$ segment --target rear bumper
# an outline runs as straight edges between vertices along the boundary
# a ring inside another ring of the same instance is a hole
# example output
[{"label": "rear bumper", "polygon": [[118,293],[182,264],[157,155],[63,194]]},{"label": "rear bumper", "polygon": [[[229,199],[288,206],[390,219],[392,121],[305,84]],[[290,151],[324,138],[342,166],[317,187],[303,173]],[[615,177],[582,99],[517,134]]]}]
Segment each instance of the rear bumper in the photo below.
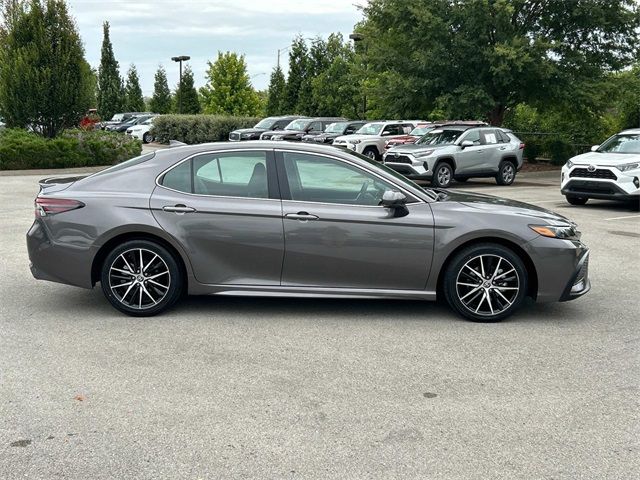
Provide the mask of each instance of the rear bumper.
[{"label": "rear bumper", "polygon": [[51,281],[86,288],[92,288],[91,269],[93,254],[89,249],[55,243],[51,240],[46,228],[40,220],[36,219],[26,235],[27,247],[30,263],[30,270],[35,279]]}]

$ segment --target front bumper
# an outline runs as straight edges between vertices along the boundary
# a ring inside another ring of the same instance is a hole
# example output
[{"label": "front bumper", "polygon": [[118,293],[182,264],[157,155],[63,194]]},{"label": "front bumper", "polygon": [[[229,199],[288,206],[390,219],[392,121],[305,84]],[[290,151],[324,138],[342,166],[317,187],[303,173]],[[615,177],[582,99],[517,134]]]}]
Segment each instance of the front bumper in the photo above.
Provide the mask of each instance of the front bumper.
[{"label": "front bumper", "polygon": [[587,165],[574,164],[571,168],[563,167],[561,177],[561,193],[566,196],[571,196],[598,199],[626,201],[640,198],[640,173],[636,170],[628,172],[622,172],[613,167],[603,166],[598,166],[590,172]]},{"label": "front bumper", "polygon": [[560,299],[561,302],[573,300],[587,293],[591,288],[591,284],[588,275],[589,251],[587,250],[582,256],[579,261],[574,274],[570,281],[568,282]]},{"label": "front bumper", "polygon": [[421,160],[411,155],[386,153],[383,158],[383,163],[397,172],[403,174],[409,178],[420,179],[431,179],[433,173],[430,169],[427,161]]}]

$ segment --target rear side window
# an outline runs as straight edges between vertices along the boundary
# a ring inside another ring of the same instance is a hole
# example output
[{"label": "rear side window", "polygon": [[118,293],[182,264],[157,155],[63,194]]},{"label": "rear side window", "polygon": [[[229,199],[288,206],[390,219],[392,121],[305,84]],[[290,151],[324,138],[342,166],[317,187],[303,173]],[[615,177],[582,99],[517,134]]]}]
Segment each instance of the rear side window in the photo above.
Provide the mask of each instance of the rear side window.
[{"label": "rear side window", "polygon": [[165,187],[182,192],[202,195],[256,198],[268,198],[268,187],[266,163],[266,152],[245,152],[209,153],[196,156],[172,169],[163,176],[161,184]]},{"label": "rear side window", "polygon": [[494,130],[484,130],[483,132],[482,130],[483,143],[489,145],[493,144],[497,144],[498,142],[497,132]]},{"label": "rear side window", "polygon": [[496,130],[500,142],[503,143],[510,143],[510,139],[508,135],[504,132],[501,130]]}]

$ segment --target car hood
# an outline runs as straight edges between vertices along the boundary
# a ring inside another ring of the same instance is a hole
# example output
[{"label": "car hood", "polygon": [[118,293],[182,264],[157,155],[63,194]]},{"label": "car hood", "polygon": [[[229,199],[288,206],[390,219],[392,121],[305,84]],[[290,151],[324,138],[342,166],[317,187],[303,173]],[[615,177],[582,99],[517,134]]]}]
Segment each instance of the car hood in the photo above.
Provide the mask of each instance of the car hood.
[{"label": "car hood", "polygon": [[377,140],[381,138],[380,136],[376,135],[361,135],[354,134],[350,135],[345,135],[339,136],[335,139],[338,140],[350,141],[357,140],[363,141],[370,140]]},{"label": "car hood", "polygon": [[393,141],[398,142],[416,141],[418,137],[410,135],[404,135],[402,136],[396,137],[392,139]]},{"label": "car hood", "polygon": [[249,133],[253,134],[254,133],[261,133],[265,131],[267,129],[259,128],[245,128],[241,129],[238,129],[231,132],[232,133],[246,134]]},{"label": "car hood", "polygon": [[404,144],[392,147],[389,151],[391,153],[408,153],[415,154],[424,151],[428,151],[437,150],[452,146],[453,145],[440,145],[434,146],[412,143],[414,144]]},{"label": "car hood", "polygon": [[443,198],[444,201],[461,203],[469,207],[485,211],[493,211],[497,213],[508,214],[537,218],[549,224],[575,224],[570,219],[550,210],[534,205],[514,200],[489,195],[451,190],[435,190],[438,192],[444,193]]},{"label": "car hood", "polygon": [[588,152],[571,158],[571,163],[582,165],[589,165],[612,166],[630,163],[639,162],[640,160],[640,154],[603,153],[593,152]]}]

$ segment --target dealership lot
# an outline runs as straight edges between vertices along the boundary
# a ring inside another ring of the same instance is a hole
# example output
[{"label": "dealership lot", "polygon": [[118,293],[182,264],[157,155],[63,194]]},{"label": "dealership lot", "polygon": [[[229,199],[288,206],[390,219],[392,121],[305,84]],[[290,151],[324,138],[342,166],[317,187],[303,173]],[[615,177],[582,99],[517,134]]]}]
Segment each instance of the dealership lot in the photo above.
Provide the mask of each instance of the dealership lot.
[{"label": "dealership lot", "polygon": [[39,175],[0,175],[1,221],[0,272],[0,478],[488,478],[635,478],[640,466],[638,390],[640,350],[638,315],[640,275],[640,213],[625,205],[591,200],[585,207],[570,207],[560,194],[558,172],[521,174],[512,187],[497,187],[493,181],[468,182],[460,188],[518,199],[551,209],[576,220],[591,251],[590,271],[593,291],[572,303],[528,306],[504,323],[483,325],[463,321],[442,305],[409,301],[323,300],[191,297],[164,316],[146,319],[124,317],[111,308],[98,290],[88,291],[34,280],[29,273],[24,235],[31,223]]}]

